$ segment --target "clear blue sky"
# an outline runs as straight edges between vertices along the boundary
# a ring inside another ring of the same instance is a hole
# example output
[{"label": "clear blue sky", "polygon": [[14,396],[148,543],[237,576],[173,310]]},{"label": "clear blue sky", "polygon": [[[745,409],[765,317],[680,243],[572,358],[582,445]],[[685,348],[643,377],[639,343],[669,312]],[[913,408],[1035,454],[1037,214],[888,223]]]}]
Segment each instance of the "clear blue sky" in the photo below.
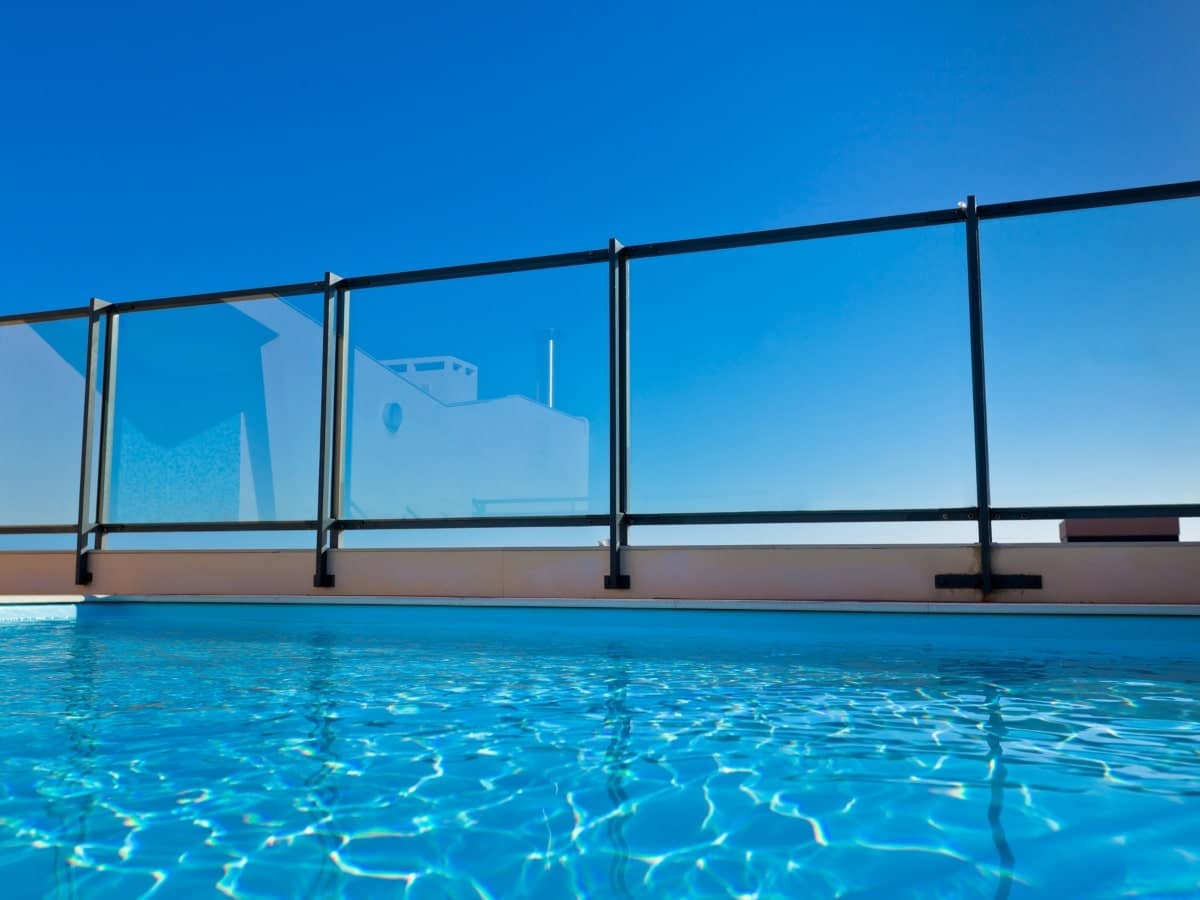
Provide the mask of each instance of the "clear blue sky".
[{"label": "clear blue sky", "polygon": [[0,78],[5,138],[2,142],[4,310],[74,305],[93,295],[124,298],[318,277],[326,268],[348,274],[596,246],[614,234],[629,242],[949,206],[973,191],[981,202],[1196,178],[1199,157],[1200,7],[1190,1],[967,4],[770,4],[685,3],[73,4],[3,0]]},{"label": "clear blue sky", "polygon": [[[604,246],[611,235],[628,243],[951,206],[971,192],[985,202],[1200,178],[1200,5],[1191,2],[966,4],[483,4],[17,4],[0,0],[2,140],[0,144],[0,313],[272,283]],[[634,276],[634,399],[634,497],[660,509],[770,504],[774,484],[785,506],[971,503],[969,423],[959,424],[967,380],[962,311],[960,234],[889,235],[843,245],[814,263],[809,248],[782,248],[742,257],[647,262]],[[1128,246],[1127,233],[1168,234],[1163,218],[1126,219],[1119,234],[1096,224],[1065,275],[1044,258],[1062,233],[1007,225],[984,238],[994,416],[997,502],[1036,502],[1067,473],[1087,481],[1046,502],[1134,500],[1192,478],[1184,501],[1200,499],[1188,455],[1200,442],[1184,400],[1197,397],[1200,375],[1185,348],[1197,332],[1195,245],[1175,245],[1134,267],[1092,268]],[[603,429],[603,347],[582,333],[584,318],[536,313],[519,320],[508,339],[526,341],[520,378],[493,364],[494,392],[536,393],[529,367],[541,328],[564,330],[561,405]],[[1172,447],[1166,475],[1121,493],[1121,471],[1079,469],[1074,446],[1096,434],[1133,453],[1119,426],[1086,430],[1127,410]],[[389,330],[446,327],[360,305],[361,341],[375,354],[454,353],[457,347],[385,340]],[[1057,425],[1049,471],[1011,446],[1021,427]],[[1086,275],[1111,315],[1080,337],[1088,299],[1050,286]],[[690,480],[723,460],[726,470],[707,498],[688,497]],[[1055,383],[1082,370],[1109,376],[1100,394]],[[1158,406],[1141,403],[1143,379],[1173,387]],[[1194,232],[1200,221],[1195,200],[1171,221]],[[1134,323],[1115,315],[1128,307],[1134,282],[1144,315]],[[791,265],[810,266],[807,286],[783,285]],[[714,363],[704,376],[677,378],[704,354]],[[591,454],[594,473],[604,468],[602,439]],[[732,320],[721,306],[742,283]],[[1020,275],[1045,270],[1035,290]],[[1057,319],[1036,317],[1061,300]],[[837,370],[835,383],[811,381]]]}]

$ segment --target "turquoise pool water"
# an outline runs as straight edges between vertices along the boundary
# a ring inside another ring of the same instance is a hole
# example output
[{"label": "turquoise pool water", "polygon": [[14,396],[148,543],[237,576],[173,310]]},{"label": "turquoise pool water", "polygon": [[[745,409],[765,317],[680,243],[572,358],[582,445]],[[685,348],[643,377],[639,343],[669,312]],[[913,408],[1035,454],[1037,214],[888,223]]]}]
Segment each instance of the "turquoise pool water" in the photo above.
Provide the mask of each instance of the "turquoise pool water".
[{"label": "turquoise pool water", "polygon": [[464,897],[1193,897],[1200,880],[1200,619],[1088,617],[85,604],[75,620],[0,625],[0,883],[5,896]]}]

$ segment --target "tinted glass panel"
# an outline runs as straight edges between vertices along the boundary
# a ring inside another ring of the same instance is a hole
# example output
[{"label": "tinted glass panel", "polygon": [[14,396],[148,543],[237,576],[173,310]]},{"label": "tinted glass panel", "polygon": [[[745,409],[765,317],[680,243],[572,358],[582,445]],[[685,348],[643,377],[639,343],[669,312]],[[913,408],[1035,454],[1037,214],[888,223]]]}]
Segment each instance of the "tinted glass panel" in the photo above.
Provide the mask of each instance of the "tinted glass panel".
[{"label": "tinted glass panel", "polygon": [[631,507],[639,511],[699,511],[962,506],[974,504],[970,376],[963,228],[949,226],[633,261],[631,274],[632,380]]},{"label": "tinted glass panel", "polygon": [[982,222],[981,230],[993,503],[999,506],[1200,502],[1200,200],[1182,200]]},{"label": "tinted glass panel", "polygon": [[602,512],[607,509],[608,423],[608,327],[607,266],[591,266],[353,291],[351,302],[350,406],[346,518],[495,516]]},{"label": "tinted glass panel", "polygon": [[77,521],[84,392],[84,376],[88,327],[86,318],[31,325],[0,326],[0,452],[0,524],[65,524]]},{"label": "tinted glass panel", "polygon": [[787,545],[941,544],[972,543],[978,539],[977,524],[972,521],[926,522],[762,524],[658,526],[636,526],[631,529],[631,544],[644,546],[667,545],[711,545],[715,546],[744,545],[766,546]]},{"label": "tinted glass panel", "polygon": [[321,334],[319,303],[273,299],[121,315],[119,329],[111,519],[118,522],[308,520],[316,516],[317,472],[321,386]]}]

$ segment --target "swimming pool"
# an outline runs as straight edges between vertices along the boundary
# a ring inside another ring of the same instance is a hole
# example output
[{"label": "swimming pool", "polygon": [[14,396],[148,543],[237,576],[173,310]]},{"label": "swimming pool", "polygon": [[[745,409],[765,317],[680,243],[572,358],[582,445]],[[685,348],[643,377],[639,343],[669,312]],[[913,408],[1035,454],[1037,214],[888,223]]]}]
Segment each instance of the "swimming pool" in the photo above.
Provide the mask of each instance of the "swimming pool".
[{"label": "swimming pool", "polygon": [[1200,618],[458,608],[85,603],[74,619],[0,625],[0,783],[0,871],[8,896],[192,896],[219,890],[235,896],[588,897],[1041,897],[1194,896],[1200,880]]}]

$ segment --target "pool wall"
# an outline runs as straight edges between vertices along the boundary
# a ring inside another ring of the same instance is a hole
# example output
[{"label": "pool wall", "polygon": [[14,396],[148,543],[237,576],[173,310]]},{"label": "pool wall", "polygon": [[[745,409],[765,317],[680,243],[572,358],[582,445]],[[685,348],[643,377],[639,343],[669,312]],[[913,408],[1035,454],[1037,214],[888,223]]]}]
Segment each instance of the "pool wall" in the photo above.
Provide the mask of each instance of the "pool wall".
[{"label": "pool wall", "polygon": [[[943,572],[979,572],[978,545],[895,545],[891,546],[717,547],[637,547],[626,550],[633,587],[617,596],[603,587],[608,558],[604,548],[425,549],[421,550],[334,550],[332,556],[337,580],[334,588],[314,588],[310,551],[102,551],[91,553],[94,578],[87,595],[250,597],[395,598],[593,599],[618,604],[619,600],[685,599],[707,601],[839,601],[935,603],[983,602],[982,592],[972,589],[934,589],[934,577]],[[1042,589],[1004,591],[1004,603],[1063,604],[1187,604],[1200,602],[1200,543],[1117,543],[1069,545],[1006,545],[995,550],[1006,571],[1041,573]],[[74,582],[74,553],[54,551],[0,552],[0,596],[81,596]]]}]

